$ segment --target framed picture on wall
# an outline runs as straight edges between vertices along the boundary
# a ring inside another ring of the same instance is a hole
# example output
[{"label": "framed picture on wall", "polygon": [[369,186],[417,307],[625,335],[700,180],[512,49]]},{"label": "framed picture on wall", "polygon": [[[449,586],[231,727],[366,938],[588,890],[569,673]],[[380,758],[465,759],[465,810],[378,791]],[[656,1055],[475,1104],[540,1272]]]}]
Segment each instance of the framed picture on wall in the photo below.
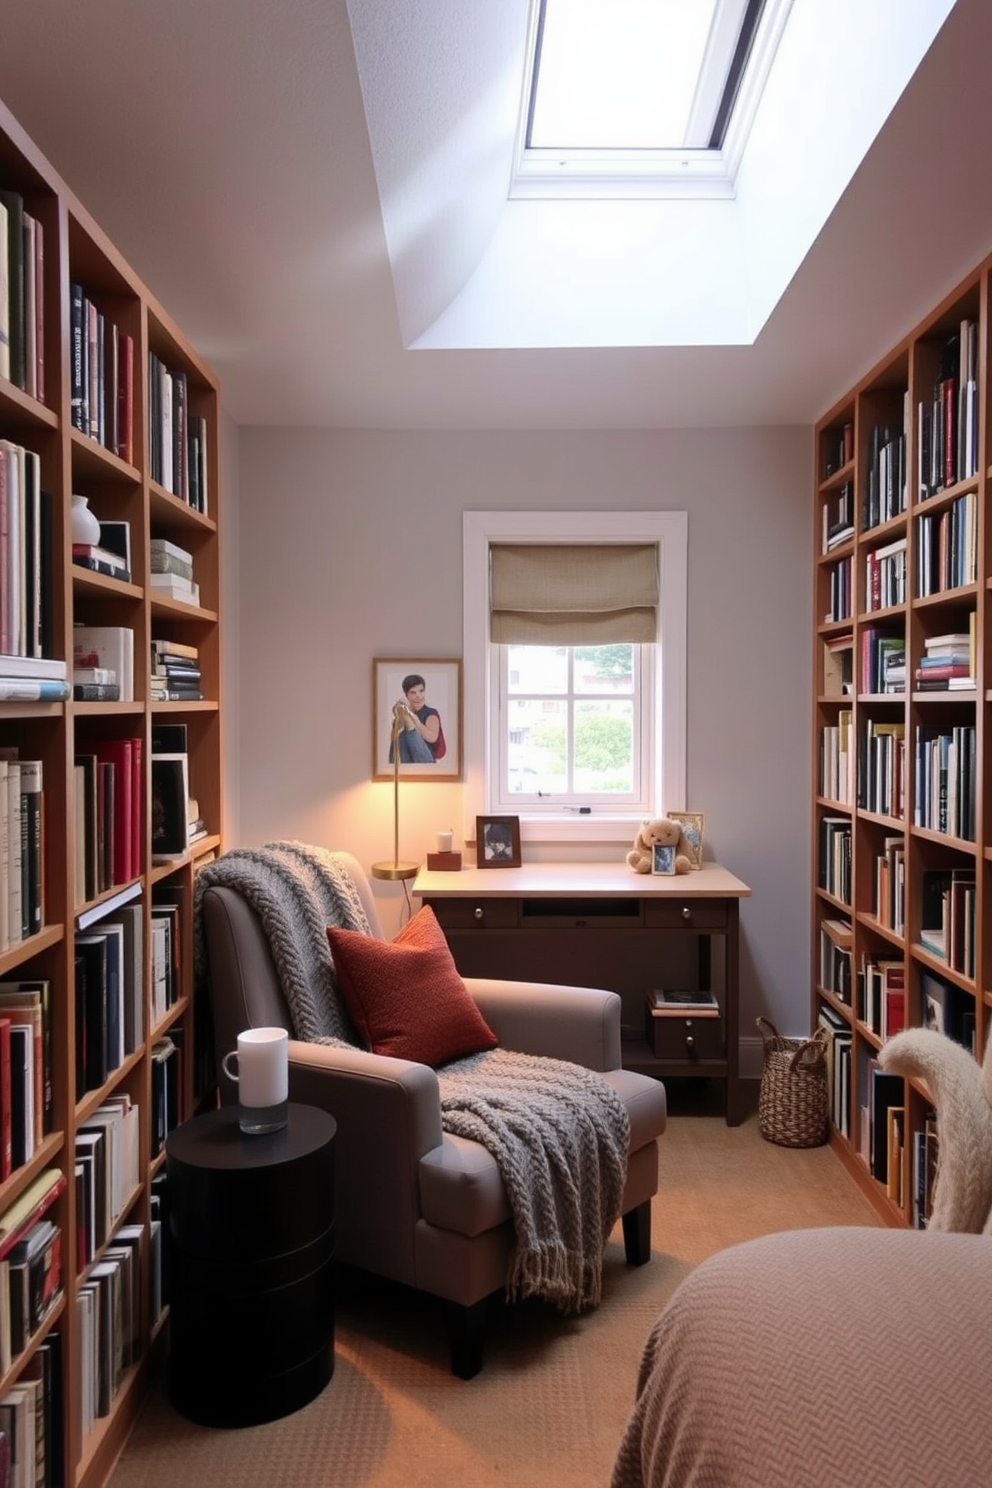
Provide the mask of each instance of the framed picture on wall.
[{"label": "framed picture on wall", "polygon": [[521,845],[519,816],[476,816],[476,864],[478,868],[512,868],[521,866]]},{"label": "framed picture on wall", "polygon": [[373,658],[372,696],[373,780],[392,780],[394,772],[394,747],[397,751],[400,778],[439,781],[457,781],[462,774],[462,714],[461,659],[389,658]]}]

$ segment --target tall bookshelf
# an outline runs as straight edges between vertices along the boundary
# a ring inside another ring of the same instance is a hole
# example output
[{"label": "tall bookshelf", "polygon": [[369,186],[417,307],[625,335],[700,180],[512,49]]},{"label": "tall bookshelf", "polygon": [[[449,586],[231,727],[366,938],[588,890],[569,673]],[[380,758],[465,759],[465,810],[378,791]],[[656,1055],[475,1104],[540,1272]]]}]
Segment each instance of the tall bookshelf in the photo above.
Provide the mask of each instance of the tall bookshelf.
[{"label": "tall bookshelf", "polygon": [[[133,700],[0,701],[0,750],[43,766],[41,926],[0,953],[0,983],[39,981],[46,989],[50,1096],[32,1153],[0,1181],[0,1223],[41,1175],[54,1167],[68,1180],[48,1211],[61,1241],[61,1281],[53,1302],[0,1373],[0,1407],[30,1377],[54,1366],[54,1399],[62,1402],[48,1444],[58,1468],[52,1481],[85,1488],[104,1482],[135,1419],[168,1311],[157,1296],[156,1229],[164,1157],[160,1130],[194,1111],[204,1081],[197,1067],[191,914],[194,873],[222,841],[219,546],[218,387],[212,373],[10,114],[0,104],[0,188],[15,193],[42,230],[44,250],[36,287],[42,310],[37,326],[45,384],[0,375],[0,437],[36,455],[47,500],[40,543],[47,560],[38,571],[45,658],[65,661],[71,686],[75,626],[121,627],[134,632]],[[125,739],[139,741],[139,762],[132,766],[132,850],[90,881],[77,854],[81,826],[78,760]],[[107,1069],[80,1073],[82,1043],[94,1038],[76,981],[83,937],[105,936],[113,916],[140,928],[139,951],[122,968],[122,995],[131,1023],[127,1037],[108,1037]],[[193,845],[164,860],[153,851],[152,752],[163,726],[183,725],[189,785],[207,829]],[[131,1109],[132,1166],[114,1200],[104,1236],[87,1211],[87,1189],[76,1173],[85,1130]],[[136,1301],[132,1349],[118,1356],[103,1400],[87,1397],[87,1299],[100,1297],[110,1267]],[[72,495],[83,495],[101,523],[128,523],[131,547],[130,577],[88,569],[72,562]],[[74,416],[80,367],[74,360],[73,286],[79,286],[103,332],[102,353],[88,368],[104,384],[104,425]],[[195,653],[203,699],[152,701],[151,641],[177,643]],[[192,604],[152,586],[150,544],[161,538],[191,556],[200,602]],[[159,434],[162,394],[174,397],[171,426],[196,430],[196,444],[177,438],[172,472]],[[170,916],[172,937],[164,996],[154,974],[163,970],[154,923]],[[125,381],[125,346],[132,353],[131,440],[125,439],[128,399],[114,400],[112,387]]]},{"label": "tall bookshelf", "polygon": [[926,1085],[879,1072],[876,1057],[884,1039],[902,1026],[937,1026],[982,1057],[992,1021],[992,938],[984,925],[992,888],[992,797],[986,785],[992,763],[990,640],[992,571],[989,323],[991,258],[979,266],[819,421],[816,428],[812,769],[812,1021],[830,1033],[832,1140],[887,1222],[914,1226],[924,1223],[939,1134]]}]

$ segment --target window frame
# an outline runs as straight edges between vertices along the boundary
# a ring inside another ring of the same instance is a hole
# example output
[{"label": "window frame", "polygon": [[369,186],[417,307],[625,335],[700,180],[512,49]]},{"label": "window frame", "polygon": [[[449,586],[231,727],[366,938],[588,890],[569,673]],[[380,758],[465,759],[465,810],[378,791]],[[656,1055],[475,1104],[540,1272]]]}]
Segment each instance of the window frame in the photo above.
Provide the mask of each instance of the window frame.
[{"label": "window frame", "polygon": [[[589,814],[602,812],[610,805],[623,814],[633,810],[640,818],[651,811],[652,782],[644,777],[649,772],[651,756],[651,734],[649,722],[654,717],[653,644],[633,643],[632,691],[620,696],[634,705],[635,721],[632,742],[632,770],[635,789],[622,802],[617,795],[573,791],[537,802],[526,792],[501,794],[504,778],[508,779],[508,721],[502,710],[510,702],[508,661],[509,645],[496,643],[495,664],[491,666],[490,717],[496,721],[493,744],[494,778],[498,784],[489,791],[494,810],[513,812],[522,809],[537,816],[552,816],[589,807]],[[574,730],[576,709],[588,697],[574,687],[574,651],[579,648],[567,646],[572,655],[569,666],[569,685],[561,694],[545,693],[541,697],[564,703]],[[575,739],[572,730],[569,754],[574,758]]]},{"label": "window frame", "polygon": [[[687,519],[686,511],[594,512],[467,511],[463,513],[463,652],[464,664],[465,836],[473,841],[476,815],[491,814],[489,785],[498,721],[492,718],[492,672],[498,665],[497,648],[489,642],[489,549],[492,542],[629,543],[645,542],[657,545],[660,583],[657,638],[645,650],[652,677],[642,679],[652,695],[651,708],[661,743],[649,765],[654,814],[684,808],[686,783]],[[611,810],[578,817],[574,811],[535,815],[520,811],[522,838],[526,841],[626,841],[644,812]]]}]

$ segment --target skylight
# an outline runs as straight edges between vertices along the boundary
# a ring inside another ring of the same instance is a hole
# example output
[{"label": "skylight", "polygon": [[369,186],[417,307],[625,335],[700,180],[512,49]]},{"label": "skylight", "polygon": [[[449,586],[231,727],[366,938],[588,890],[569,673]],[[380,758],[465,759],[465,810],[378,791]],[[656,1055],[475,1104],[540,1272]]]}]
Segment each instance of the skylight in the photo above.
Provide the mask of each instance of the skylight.
[{"label": "skylight", "polygon": [[511,195],[731,194],[748,126],[792,0],[533,0],[529,57],[520,130],[517,171]]}]

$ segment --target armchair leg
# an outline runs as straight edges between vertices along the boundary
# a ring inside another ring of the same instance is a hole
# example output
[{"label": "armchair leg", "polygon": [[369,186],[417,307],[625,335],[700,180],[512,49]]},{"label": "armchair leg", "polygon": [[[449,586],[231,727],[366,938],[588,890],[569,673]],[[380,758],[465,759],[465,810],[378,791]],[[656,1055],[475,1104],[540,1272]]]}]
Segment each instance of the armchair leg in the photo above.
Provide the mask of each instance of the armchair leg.
[{"label": "armchair leg", "polygon": [[482,1366],[487,1298],[483,1298],[475,1303],[467,1306],[452,1302],[448,1304],[451,1370],[454,1375],[462,1379],[470,1379],[480,1371]]},{"label": "armchair leg", "polygon": [[638,1266],[645,1264],[650,1258],[651,1246],[651,1204],[649,1199],[623,1215],[622,1222],[626,1261],[629,1265]]}]

